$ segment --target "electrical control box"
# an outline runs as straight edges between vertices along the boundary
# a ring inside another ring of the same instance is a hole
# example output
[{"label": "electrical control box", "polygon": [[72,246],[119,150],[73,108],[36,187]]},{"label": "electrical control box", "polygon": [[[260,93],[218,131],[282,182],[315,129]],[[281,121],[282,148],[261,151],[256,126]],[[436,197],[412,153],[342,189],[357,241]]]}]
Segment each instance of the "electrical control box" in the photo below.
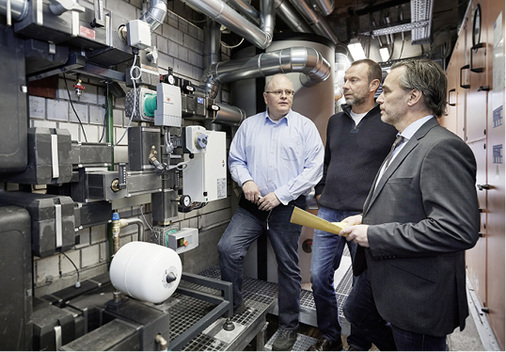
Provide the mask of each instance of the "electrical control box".
[{"label": "electrical control box", "polygon": [[151,32],[150,25],[146,22],[138,19],[127,22],[127,27],[128,45],[135,47],[142,50],[151,47]]},{"label": "electrical control box", "polygon": [[154,113],[154,117],[155,125],[160,126],[177,127],[181,127],[182,123],[182,106],[181,91],[180,87],[163,83],[159,83],[157,86],[157,98],[156,102],[157,107]]},{"label": "electrical control box", "polygon": [[227,197],[227,178],[226,145],[226,133],[217,131],[207,131],[208,135],[207,144],[205,153],[193,154],[192,160],[189,155],[185,155],[185,161],[189,161],[187,165],[183,170],[183,194],[190,196],[193,202],[207,202],[215,200],[222,199]]},{"label": "electrical control box", "polygon": [[184,228],[180,230],[176,228],[170,227],[161,227],[155,226],[151,232],[151,242],[173,249],[178,254],[188,251],[195,248],[199,246],[198,235],[198,229],[194,228]]}]

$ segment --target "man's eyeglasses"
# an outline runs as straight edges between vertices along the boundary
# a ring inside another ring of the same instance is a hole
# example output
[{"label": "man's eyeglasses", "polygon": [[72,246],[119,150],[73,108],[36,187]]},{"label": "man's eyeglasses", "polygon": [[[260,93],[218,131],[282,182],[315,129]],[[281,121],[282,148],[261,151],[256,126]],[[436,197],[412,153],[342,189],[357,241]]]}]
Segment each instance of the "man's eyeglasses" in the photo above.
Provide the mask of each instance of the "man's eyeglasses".
[{"label": "man's eyeglasses", "polygon": [[295,94],[294,90],[290,90],[286,89],[284,90],[279,90],[269,91],[265,91],[266,93],[270,93],[275,95],[278,96],[279,96],[284,93],[287,96],[291,96]]}]

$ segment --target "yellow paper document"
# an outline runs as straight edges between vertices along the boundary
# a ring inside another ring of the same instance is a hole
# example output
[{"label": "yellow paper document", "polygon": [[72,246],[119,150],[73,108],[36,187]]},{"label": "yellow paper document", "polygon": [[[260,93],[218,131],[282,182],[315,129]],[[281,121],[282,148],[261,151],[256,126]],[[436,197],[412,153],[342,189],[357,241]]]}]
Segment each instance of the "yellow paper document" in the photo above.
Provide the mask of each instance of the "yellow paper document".
[{"label": "yellow paper document", "polygon": [[343,222],[329,222],[301,209],[295,206],[290,220],[291,224],[292,223],[317,229],[331,233],[338,234],[347,224]]}]

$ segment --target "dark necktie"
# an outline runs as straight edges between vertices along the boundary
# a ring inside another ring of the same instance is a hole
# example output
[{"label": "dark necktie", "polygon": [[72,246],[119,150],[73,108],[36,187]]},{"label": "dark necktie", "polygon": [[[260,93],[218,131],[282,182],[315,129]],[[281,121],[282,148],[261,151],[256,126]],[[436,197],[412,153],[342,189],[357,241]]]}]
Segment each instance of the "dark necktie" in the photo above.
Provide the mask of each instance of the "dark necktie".
[{"label": "dark necktie", "polygon": [[404,139],[404,137],[403,136],[399,134],[395,140],[387,157],[385,161],[385,165],[384,170],[388,167],[391,160],[394,152],[397,147],[401,144]]}]

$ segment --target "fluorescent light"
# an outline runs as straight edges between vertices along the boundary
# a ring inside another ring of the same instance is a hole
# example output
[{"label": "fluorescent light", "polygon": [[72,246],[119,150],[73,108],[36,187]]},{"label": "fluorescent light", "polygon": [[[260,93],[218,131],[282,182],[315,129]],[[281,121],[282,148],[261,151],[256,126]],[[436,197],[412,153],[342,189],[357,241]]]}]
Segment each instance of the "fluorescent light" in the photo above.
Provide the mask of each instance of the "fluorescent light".
[{"label": "fluorescent light", "polygon": [[366,56],[362,46],[360,43],[357,39],[352,39],[348,45],[348,48],[352,57],[355,61],[357,60],[364,59],[367,57]]},{"label": "fluorescent light", "polygon": [[380,55],[381,57],[383,62],[387,62],[389,60],[390,56],[389,49],[386,47],[382,47],[379,49]]}]

